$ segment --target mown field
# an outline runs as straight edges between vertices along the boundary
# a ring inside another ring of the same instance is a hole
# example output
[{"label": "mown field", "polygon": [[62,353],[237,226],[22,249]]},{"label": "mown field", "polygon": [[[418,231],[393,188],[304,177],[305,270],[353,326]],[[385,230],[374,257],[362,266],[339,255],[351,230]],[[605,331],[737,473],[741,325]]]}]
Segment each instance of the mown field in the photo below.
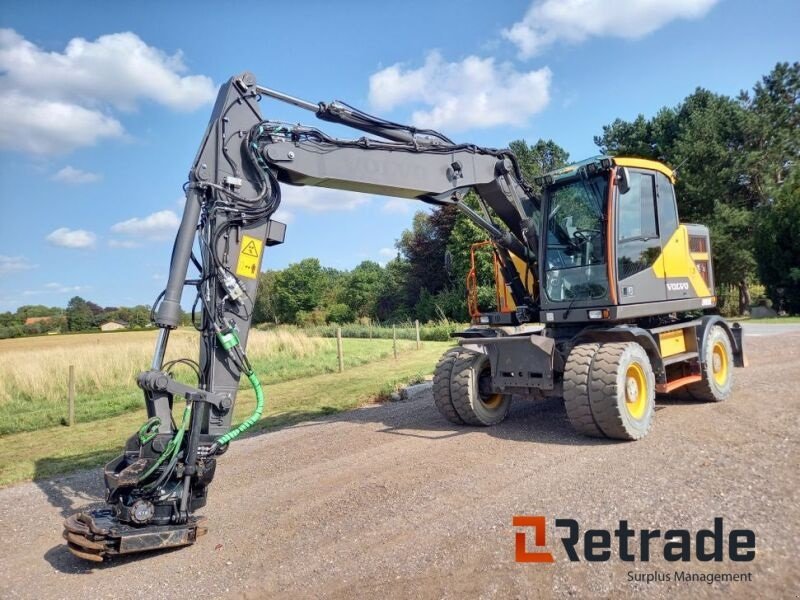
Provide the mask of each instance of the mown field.
[{"label": "mown field", "polygon": [[[67,415],[67,391],[69,366],[74,364],[76,377],[76,421],[84,423],[119,415],[142,407],[142,394],[135,384],[135,376],[139,371],[149,368],[156,337],[156,331],[50,336],[0,340],[0,435],[41,429],[61,424]],[[297,329],[275,329],[268,331],[252,330],[247,352],[263,385],[334,372],[338,366],[335,339],[312,337]],[[392,341],[385,339],[347,339],[344,344],[345,368],[351,368],[384,358],[392,354]],[[197,359],[199,334],[191,330],[179,330],[172,333],[166,360],[182,357]],[[183,381],[192,382],[194,375],[188,367],[178,365],[174,375]],[[412,341],[398,340],[398,352],[404,353],[416,347]]]}]

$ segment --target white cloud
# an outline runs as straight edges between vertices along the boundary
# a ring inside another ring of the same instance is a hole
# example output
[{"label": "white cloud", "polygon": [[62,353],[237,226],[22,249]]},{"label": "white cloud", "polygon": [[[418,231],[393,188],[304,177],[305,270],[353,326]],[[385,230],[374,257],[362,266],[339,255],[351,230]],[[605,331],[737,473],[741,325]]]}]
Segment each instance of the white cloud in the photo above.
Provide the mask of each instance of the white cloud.
[{"label": "white cloud", "polygon": [[140,244],[132,240],[120,240],[112,238],[108,240],[109,247],[114,248],[125,248],[127,249],[140,247]]},{"label": "white cloud", "polygon": [[52,178],[53,180],[66,183],[77,184],[93,183],[98,181],[103,178],[100,174],[81,170],[68,165],[56,172]]},{"label": "white cloud", "polygon": [[96,239],[96,235],[92,232],[80,229],[72,230],[64,227],[55,230],[45,237],[53,245],[69,248],[89,248],[94,246]]},{"label": "white cloud", "polygon": [[392,214],[400,214],[402,215],[409,214],[417,203],[416,201],[402,198],[389,198],[384,203],[381,211]]},{"label": "white cloud", "polygon": [[[90,146],[105,138],[120,138],[124,132],[122,125],[115,119],[96,110],[91,110],[75,104],[24,96],[13,90],[0,91],[0,148],[37,154],[47,154],[64,153],[83,146]],[[0,76],[0,87],[6,84]]]},{"label": "white cloud", "polygon": [[25,296],[29,296],[45,294],[61,294],[74,293],[88,290],[91,287],[76,285],[71,286],[53,282],[44,285],[45,289],[37,290],[26,290],[21,293]]},{"label": "white cloud", "polygon": [[19,256],[12,256],[0,255],[0,275],[3,275],[15,272],[27,271],[35,268],[38,266],[31,263],[25,257]]},{"label": "white cloud", "polygon": [[[114,224],[111,228],[111,232],[121,234],[130,235],[152,239],[164,239],[169,237],[174,234],[180,224],[180,220],[174,211],[170,210],[163,210],[151,214],[142,218],[133,218]],[[127,247],[115,240],[114,241],[119,243],[118,247]]]},{"label": "white cloud", "polygon": [[415,126],[446,129],[452,131],[508,125],[523,126],[533,114],[541,111],[549,103],[551,72],[547,67],[520,73],[509,63],[497,63],[493,57],[483,58],[472,55],[459,62],[446,62],[436,50],[428,54],[422,67],[415,69],[407,68],[398,63],[373,74],[369,81],[369,101],[377,110],[390,110],[400,105],[413,104],[423,107],[412,112],[411,121]]},{"label": "white cloud", "polygon": [[541,52],[548,46],[558,41],[573,43],[581,42],[590,37],[615,37],[627,39],[637,39],[645,36],[676,19],[691,19],[703,17],[718,0],[539,0],[532,3],[522,20],[503,31],[503,36],[516,45],[521,58],[528,58]]},{"label": "white cloud", "polygon": [[398,253],[397,249],[393,248],[384,247],[379,250],[379,255],[383,257],[394,258]]},{"label": "white cloud", "polygon": [[300,210],[316,213],[334,211],[346,211],[353,210],[369,202],[369,196],[360,193],[320,187],[281,185],[281,192],[282,199],[281,209],[289,210],[290,214],[294,210]]},{"label": "white cloud", "polygon": [[212,100],[216,94],[210,78],[200,75],[185,75],[187,68],[180,52],[170,55],[157,48],[149,46],[134,33],[127,32],[104,35],[93,41],[77,38],[70,40],[63,52],[43,50],[11,29],[0,29],[0,147],[38,154],[64,153],[79,147],[92,145],[103,139],[120,137],[125,133],[122,124],[109,112],[111,108],[124,111],[134,110],[141,101],[151,101],[178,110],[192,110]]}]

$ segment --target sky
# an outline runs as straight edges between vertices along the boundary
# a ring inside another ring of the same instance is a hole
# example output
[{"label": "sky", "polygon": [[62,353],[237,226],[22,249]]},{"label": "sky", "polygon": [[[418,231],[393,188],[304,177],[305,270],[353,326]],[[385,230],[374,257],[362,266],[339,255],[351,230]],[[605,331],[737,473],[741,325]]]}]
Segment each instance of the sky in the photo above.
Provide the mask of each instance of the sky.
[{"label": "sky", "polygon": [[[599,153],[592,138],[616,118],[631,119],[677,103],[698,86],[731,96],[751,87],[778,62],[800,60],[800,3],[795,0],[566,0],[355,2],[155,2],[115,3],[16,1],[4,0],[0,9],[0,312],[31,304],[63,306],[76,294],[104,306],[150,304],[165,284],[172,241],[182,211],[182,185],[202,137],[219,85],[240,71],[252,71],[260,84],[315,102],[338,99],[392,120],[439,129],[456,141],[503,148],[512,140],[554,139],[576,161]],[[321,189],[284,186],[279,218],[288,223],[285,244],[268,249],[262,269],[278,269],[308,257],[318,257],[325,266],[346,269],[368,259],[383,263],[396,255],[395,242],[421,203]],[[266,99],[260,107],[265,118],[312,124],[342,137],[349,132],[315,120],[313,114]]]}]

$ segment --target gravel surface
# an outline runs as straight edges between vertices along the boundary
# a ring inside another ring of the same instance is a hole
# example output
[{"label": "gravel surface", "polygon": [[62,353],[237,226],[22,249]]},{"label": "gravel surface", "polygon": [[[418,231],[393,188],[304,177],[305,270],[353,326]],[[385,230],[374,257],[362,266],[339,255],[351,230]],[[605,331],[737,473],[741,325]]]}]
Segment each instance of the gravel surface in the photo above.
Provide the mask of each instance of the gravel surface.
[{"label": "gravel surface", "polygon": [[[737,370],[734,397],[719,405],[660,401],[652,433],[639,443],[624,443],[583,438],[572,433],[560,402],[516,403],[505,423],[490,429],[456,428],[438,415],[426,388],[417,389],[403,401],[368,407],[236,442],[221,461],[206,510],[211,531],[194,546],[180,550],[112,561],[98,567],[70,556],[59,539],[63,517],[99,499],[103,488],[98,470],[0,489],[0,520],[4,541],[0,550],[0,597],[76,598],[249,597],[587,597],[676,596],[683,597],[796,598],[800,590],[798,479],[798,438],[800,387],[800,334],[791,331],[779,339],[763,335],[747,336],[750,368]],[[748,528],[757,532],[757,556],[750,563],[666,563],[657,544],[652,562],[571,563],[555,537],[554,518],[575,518],[583,528],[614,529],[621,518],[636,528],[711,528],[715,516],[725,517],[725,529]],[[548,542],[556,564],[515,564],[513,515],[545,515],[548,520]],[[627,573],[673,573],[676,569],[697,573],[751,573],[752,583],[629,583]]]}]

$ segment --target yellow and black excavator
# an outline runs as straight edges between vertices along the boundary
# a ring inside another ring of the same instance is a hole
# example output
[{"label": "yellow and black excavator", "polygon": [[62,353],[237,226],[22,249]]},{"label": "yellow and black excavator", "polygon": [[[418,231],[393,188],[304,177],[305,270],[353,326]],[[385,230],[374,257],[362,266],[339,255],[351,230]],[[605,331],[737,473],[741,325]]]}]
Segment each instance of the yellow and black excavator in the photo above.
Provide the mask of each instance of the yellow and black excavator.
[{"label": "yellow and black excavator", "polygon": [[[648,433],[653,423],[656,394],[680,393],[701,401],[722,401],[731,394],[733,366],[744,366],[741,327],[728,325],[717,313],[708,228],[679,223],[672,171],[660,162],[600,155],[537,178],[540,195],[524,178],[513,152],[456,143],[439,132],[407,126],[372,116],[342,102],[313,103],[258,85],[251,73],[242,73],[222,85],[208,126],[185,185],[186,204],[172,254],[168,285],[156,302],[154,324],[160,329],[151,368],[138,376],[149,418],[127,442],[122,454],[104,467],[107,507],[69,516],[63,533],[73,554],[96,562],[110,556],[192,544],[207,528],[195,511],[204,506],[219,458],[230,443],[262,417],[264,393],[245,352],[264,249],[283,242],[286,226],[271,218],[280,205],[282,185],[311,185],[418,200],[435,205],[453,205],[487,234],[486,248],[493,254],[497,303],[494,312],[480,312],[475,299],[475,272],[468,279],[471,326],[457,334],[458,344],[443,355],[434,372],[433,399],[443,417],[458,425],[491,426],[505,419],[512,399],[563,397],[567,415],[577,432],[591,436],[637,441]],[[201,358],[163,362],[170,332],[178,326],[183,287],[195,287]],[[320,119],[364,131],[368,136],[347,140],[331,137],[319,129],[263,119],[258,103],[267,96],[311,111]],[[232,430],[234,403],[242,374],[256,391],[256,411]],[[196,370],[196,387],[174,380],[171,369],[181,361]],[[469,191],[479,199],[476,210],[463,201]],[[178,423],[172,416],[175,402],[184,403]]]}]

